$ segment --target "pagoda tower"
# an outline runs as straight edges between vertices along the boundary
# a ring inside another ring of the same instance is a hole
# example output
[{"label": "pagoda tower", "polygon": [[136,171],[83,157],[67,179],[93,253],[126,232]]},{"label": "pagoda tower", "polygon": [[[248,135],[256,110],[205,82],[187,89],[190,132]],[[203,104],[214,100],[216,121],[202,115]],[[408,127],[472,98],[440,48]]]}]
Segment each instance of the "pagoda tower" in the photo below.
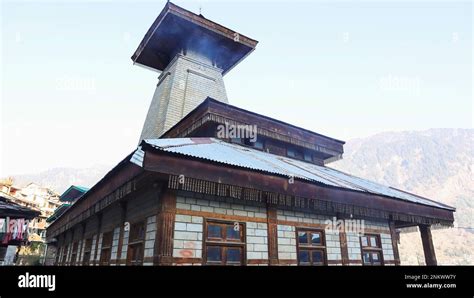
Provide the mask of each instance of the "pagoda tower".
[{"label": "pagoda tower", "polygon": [[228,101],[223,80],[223,76],[255,49],[258,42],[212,21],[184,9],[168,1],[164,8],[149,29],[132,57],[134,63],[159,72],[158,82],[149,108],[139,141],[152,138],[158,138],[179,121],[208,97],[227,103]]}]

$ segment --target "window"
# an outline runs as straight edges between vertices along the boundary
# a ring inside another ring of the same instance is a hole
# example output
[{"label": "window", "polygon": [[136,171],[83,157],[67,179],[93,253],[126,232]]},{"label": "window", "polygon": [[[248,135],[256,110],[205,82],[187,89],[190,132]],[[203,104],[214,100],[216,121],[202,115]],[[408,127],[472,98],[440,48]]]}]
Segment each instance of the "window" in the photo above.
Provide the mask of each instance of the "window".
[{"label": "window", "polygon": [[231,138],[231,142],[234,143],[240,144],[244,144],[244,140],[241,138]]},{"label": "window", "polygon": [[287,156],[293,158],[302,160],[303,158],[304,160],[304,156],[302,152],[293,148],[287,148]]},{"label": "window", "polygon": [[305,266],[320,266],[326,264],[326,250],[324,232],[325,231],[321,230],[297,229],[296,233],[297,233],[298,264]]},{"label": "window", "polygon": [[90,260],[91,256],[92,244],[92,239],[90,238],[88,239],[86,239],[85,242],[83,258],[82,265],[86,265],[85,266],[89,265]]},{"label": "window", "polygon": [[102,242],[100,260],[99,264],[103,266],[108,265],[110,261],[111,257],[111,249],[113,237],[113,234],[111,230],[110,232],[104,233],[102,238]]},{"label": "window", "polygon": [[145,232],[145,221],[133,224],[130,226],[129,243],[127,254],[127,265],[142,265],[143,263],[144,248]]},{"label": "window", "polygon": [[361,250],[362,254],[362,261],[364,265],[381,265],[383,264],[381,243],[379,235],[365,235],[360,237]]},{"label": "window", "polygon": [[260,139],[257,139],[256,141],[252,143],[252,145],[255,149],[262,150],[264,149],[264,141]]},{"label": "window", "polygon": [[254,140],[251,138],[232,138],[229,140],[233,143],[244,145],[255,148],[255,149],[259,150],[263,150],[264,148],[264,140],[261,138],[257,138]]},{"label": "window", "polygon": [[312,154],[310,152],[306,151],[304,153],[304,160],[309,162],[313,162]]},{"label": "window", "polygon": [[244,263],[245,244],[244,226],[242,223],[236,222],[206,221],[205,238],[205,263],[208,265],[243,265]]}]

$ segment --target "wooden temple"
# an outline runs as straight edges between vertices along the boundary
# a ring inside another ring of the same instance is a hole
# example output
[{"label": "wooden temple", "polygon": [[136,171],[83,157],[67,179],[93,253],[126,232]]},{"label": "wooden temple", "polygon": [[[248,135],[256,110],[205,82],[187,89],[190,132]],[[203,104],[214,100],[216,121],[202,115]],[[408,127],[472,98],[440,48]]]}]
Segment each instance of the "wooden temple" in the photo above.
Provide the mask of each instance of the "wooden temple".
[{"label": "wooden temple", "polygon": [[215,88],[220,88],[221,77],[255,48],[255,41],[168,2],[132,58],[135,62],[160,71],[160,78],[138,147],[127,156],[50,225],[47,231],[48,242],[57,248],[56,265],[370,265],[400,265],[397,229],[414,226],[419,226],[427,265],[437,265],[431,234],[432,225],[452,226],[454,208],[407,192],[356,177],[330,168],[328,164],[342,158],[344,142],[228,104],[226,100],[211,98]]}]

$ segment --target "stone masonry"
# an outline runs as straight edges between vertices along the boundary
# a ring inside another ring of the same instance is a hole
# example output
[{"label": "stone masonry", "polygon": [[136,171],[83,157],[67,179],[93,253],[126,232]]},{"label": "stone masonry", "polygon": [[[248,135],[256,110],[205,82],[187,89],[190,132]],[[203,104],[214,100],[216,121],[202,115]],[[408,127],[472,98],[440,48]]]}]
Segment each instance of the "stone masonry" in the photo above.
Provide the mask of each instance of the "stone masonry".
[{"label": "stone masonry", "polygon": [[[119,240],[120,231],[120,227],[116,227],[113,231],[113,237],[111,251],[111,260],[114,261],[117,259],[118,244]],[[115,265],[115,263],[113,261],[111,265]]]},{"label": "stone masonry", "polygon": [[160,74],[158,83],[150,105],[142,131],[140,141],[147,138],[158,138],[165,132],[206,99],[208,96],[220,101],[228,102],[222,75],[222,70],[212,65],[212,63],[197,53],[189,51],[186,55],[181,54],[177,54],[164,71]]},{"label": "stone masonry", "polygon": [[154,248],[155,242],[156,228],[157,230],[156,221],[156,216],[151,216],[147,218],[146,225],[146,231],[144,253],[144,261],[143,265],[153,265]]},{"label": "stone masonry", "polygon": [[[269,224],[266,205],[260,202],[243,202],[236,199],[208,197],[204,195],[188,193],[183,191],[177,194],[175,220],[173,228],[173,246],[172,255],[175,259],[175,265],[202,265],[203,261],[205,241],[204,237],[206,220],[212,220],[232,222],[237,221],[242,223],[245,228],[245,257],[247,265],[260,266],[265,266],[269,264]],[[326,256],[328,265],[342,265],[342,257],[339,230],[327,227],[336,220],[333,216],[288,210],[279,208],[276,212],[277,249],[278,265],[297,265],[298,260],[297,247],[297,229],[315,229],[324,231]],[[388,221],[380,221],[364,220],[365,233],[380,235],[384,265],[395,265],[395,259]],[[157,224],[156,210],[145,218],[146,227],[143,256],[143,265],[153,265],[156,242]],[[118,253],[119,238],[121,234],[119,226],[114,226],[111,251],[111,264],[126,264],[129,241],[129,231],[122,232],[120,260],[116,260]],[[362,259],[359,230],[346,230],[346,235],[349,265],[362,265]],[[91,234],[92,240],[90,265],[98,264],[101,256],[103,233]],[[65,265],[71,264],[73,245],[70,239],[69,244],[59,247],[59,259],[66,257]],[[78,242],[76,265],[81,265],[84,255],[85,242],[81,238]],[[130,210],[131,219],[138,219],[141,214],[136,215]]]},{"label": "stone masonry", "polygon": [[[221,201],[217,201],[205,199],[177,196],[177,212],[175,220],[173,257],[186,258],[202,258],[204,219],[202,216],[195,216],[178,214],[180,209],[184,210],[213,213],[221,215],[229,215],[253,218],[267,219],[265,207],[237,204],[231,199]],[[246,253],[247,260],[268,260],[268,229],[266,223],[249,221],[245,221],[246,235]]]},{"label": "stone masonry", "polygon": [[284,260],[290,260],[297,261],[296,230],[297,226],[310,228],[312,227],[307,225],[317,225],[320,229],[324,229],[326,242],[326,252],[328,261],[332,261],[330,265],[335,265],[342,264],[341,250],[338,230],[328,230],[324,228],[330,220],[334,220],[330,216],[284,210],[277,210],[277,219],[287,222],[295,222],[290,225],[277,225],[278,241],[278,251],[279,259]]}]

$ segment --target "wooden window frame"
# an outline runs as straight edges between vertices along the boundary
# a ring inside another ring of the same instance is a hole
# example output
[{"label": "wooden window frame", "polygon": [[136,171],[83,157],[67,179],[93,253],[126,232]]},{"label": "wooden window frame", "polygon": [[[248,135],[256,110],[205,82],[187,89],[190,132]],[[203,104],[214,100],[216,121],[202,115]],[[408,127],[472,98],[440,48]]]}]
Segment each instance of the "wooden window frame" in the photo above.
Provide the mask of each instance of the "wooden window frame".
[{"label": "wooden window frame", "polygon": [[[328,264],[327,259],[327,250],[326,237],[324,229],[310,228],[304,227],[306,228],[296,228],[295,234],[296,238],[297,258],[297,262],[298,266],[325,266]],[[323,262],[315,264],[312,259],[312,255],[310,252],[310,263],[307,265],[302,265],[300,262],[300,250],[306,250],[311,252],[314,251],[323,251]],[[299,242],[299,233],[304,231],[308,235],[311,233],[319,233],[321,238],[321,245],[316,245],[310,244],[310,237],[308,237],[308,241],[305,245]]]},{"label": "wooden window frame", "polygon": [[[130,225],[130,229],[128,246],[127,253],[126,264],[129,266],[136,266],[143,265],[144,259],[145,242],[146,236],[146,221],[142,221],[136,222]],[[139,248],[141,256],[141,260],[137,262],[136,260],[132,260],[132,253],[140,246],[142,247]],[[144,234],[140,235],[140,228],[143,228],[143,233]],[[135,234],[138,233],[138,235]]]},{"label": "wooden window frame", "polygon": [[[232,221],[216,219],[204,219],[203,246],[203,265],[216,266],[245,266],[247,262],[246,255],[246,229],[245,222],[237,221]],[[208,246],[212,247],[217,246],[222,248],[221,255],[222,259],[221,263],[208,263],[207,258],[207,250]],[[226,250],[229,248],[241,248],[241,260],[240,264],[227,264],[226,255]],[[226,226],[234,226],[237,222],[240,227],[240,241],[227,240],[226,235]],[[218,225],[223,227],[221,236],[224,236],[224,238],[208,238],[208,225]]]},{"label": "wooden window frame", "polygon": [[[286,157],[292,158],[293,159],[305,161],[304,156],[304,150],[298,148],[291,146],[293,147],[286,147]],[[289,153],[291,150],[294,154],[294,156],[290,156]]]},{"label": "wooden window frame", "polygon": [[[362,265],[367,266],[383,266],[384,264],[383,250],[382,247],[381,238],[379,234],[363,234],[365,235],[359,237],[361,252],[361,257]],[[373,260],[372,259],[372,255],[370,255],[370,259],[371,259],[370,263],[366,263],[364,260],[364,254],[365,252],[372,253],[379,253],[380,257],[380,265],[378,264],[374,264]],[[362,242],[362,237],[369,237],[368,242],[369,246],[364,246]],[[370,237],[374,237],[376,238],[377,246],[372,246],[370,242]]]},{"label": "wooden window frame", "polygon": [[[242,146],[254,149],[260,151],[266,151],[266,146],[265,139],[257,136],[257,140],[256,142],[251,142],[249,138],[229,138],[229,142],[233,144],[237,144]],[[257,147],[255,144],[257,143],[257,141],[262,144],[262,146],[261,147]]]},{"label": "wooden window frame", "polygon": [[[257,135],[257,139],[256,141],[252,143],[251,147],[256,150],[263,151],[265,150],[265,139],[261,138],[259,139]],[[262,145],[261,147],[257,147],[256,145],[257,143],[261,143]]]},{"label": "wooden window frame", "polygon": [[[113,230],[112,230],[102,234],[101,254],[100,257],[99,261],[99,265],[103,266],[110,265],[111,255],[113,240]],[[107,245],[108,246],[104,246],[104,243],[105,235],[107,235],[107,240],[108,240],[110,236],[110,243],[106,243]],[[104,255],[104,251],[108,251],[108,259],[105,259]]]}]

